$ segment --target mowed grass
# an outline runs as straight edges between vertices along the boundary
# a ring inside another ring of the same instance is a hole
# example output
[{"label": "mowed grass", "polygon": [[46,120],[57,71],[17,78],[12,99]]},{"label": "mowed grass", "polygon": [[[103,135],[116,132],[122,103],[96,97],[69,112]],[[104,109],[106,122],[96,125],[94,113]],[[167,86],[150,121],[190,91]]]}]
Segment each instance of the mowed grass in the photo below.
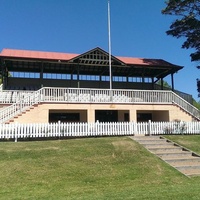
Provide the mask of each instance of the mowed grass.
[{"label": "mowed grass", "polygon": [[200,199],[200,177],[188,178],[169,166],[158,158],[151,154],[136,142],[127,137],[106,137],[102,138],[94,138],[48,141],[16,142],[0,142],[0,180],[1,184],[0,191],[0,199],[43,199],[48,199],[91,200],[146,199],[166,199],[186,200],[191,199]]}]

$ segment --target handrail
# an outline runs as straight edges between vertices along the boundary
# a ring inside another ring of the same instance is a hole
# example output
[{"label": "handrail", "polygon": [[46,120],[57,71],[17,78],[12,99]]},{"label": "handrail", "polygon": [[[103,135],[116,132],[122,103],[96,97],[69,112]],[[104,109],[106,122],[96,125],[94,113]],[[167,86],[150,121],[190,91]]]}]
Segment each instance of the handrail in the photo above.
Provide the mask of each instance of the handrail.
[{"label": "handrail", "polygon": [[9,104],[15,103],[21,99],[23,99],[27,97],[28,96],[29,96],[34,93],[34,91],[30,91],[14,90],[3,90],[1,91],[0,89],[0,103]]},{"label": "handrail", "polygon": [[135,104],[170,104],[174,103],[187,112],[199,120],[200,120],[200,111],[192,105],[176,94],[171,91],[145,90],[135,90],[115,89],[109,90],[111,89],[101,89],[79,88],[64,88],[44,87],[37,91],[35,91],[26,97],[22,98],[18,101],[7,107],[1,110],[0,111],[0,124],[8,120],[18,114],[19,114],[32,106],[32,105],[37,104],[40,102],[57,102],[78,103],[112,103]]},{"label": "handrail", "polygon": [[42,89],[39,90],[34,92],[30,95],[25,98],[21,98],[20,100],[5,108],[1,110],[0,111],[0,123],[3,123],[15,116],[21,113],[32,106],[32,105],[37,104],[40,102],[40,97],[41,91]]},{"label": "handrail", "polygon": [[173,103],[174,103],[187,112],[193,116],[197,119],[200,120],[200,110],[198,109],[194,106],[189,103],[184,99],[179,96],[175,93],[173,93]]},{"label": "handrail", "polygon": [[43,101],[50,102],[54,101],[55,102],[59,101],[79,103],[85,102],[86,103],[136,103],[141,104],[139,103],[146,104],[170,104],[174,103],[200,121],[200,110],[199,110],[174,92],[169,90],[168,91],[148,90],[137,90],[115,89],[100,89],[78,88],[56,88],[46,87],[44,92]]}]

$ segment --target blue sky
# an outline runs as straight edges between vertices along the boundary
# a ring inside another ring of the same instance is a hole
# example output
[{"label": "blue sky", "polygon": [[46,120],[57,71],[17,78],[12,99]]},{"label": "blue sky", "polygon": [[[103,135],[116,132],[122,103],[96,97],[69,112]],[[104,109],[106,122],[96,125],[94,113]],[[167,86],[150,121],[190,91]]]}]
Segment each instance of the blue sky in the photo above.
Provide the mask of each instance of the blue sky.
[{"label": "blue sky", "polygon": [[[108,52],[107,0],[0,0],[0,6],[1,10],[0,15],[0,50],[7,48],[33,50],[74,53],[83,53],[98,46]],[[112,55],[117,56],[124,56],[146,58],[154,58],[163,59],[167,61],[185,67],[174,76],[175,84],[175,89],[191,94],[198,101],[197,95],[196,78],[199,78],[199,70],[194,67],[198,64],[190,61],[190,54],[192,50],[181,49],[183,39],[177,39],[166,35],[166,31],[175,17],[162,15],[161,11],[165,6],[164,0],[110,0],[111,20],[111,33]],[[164,79],[171,85],[171,77]]]}]

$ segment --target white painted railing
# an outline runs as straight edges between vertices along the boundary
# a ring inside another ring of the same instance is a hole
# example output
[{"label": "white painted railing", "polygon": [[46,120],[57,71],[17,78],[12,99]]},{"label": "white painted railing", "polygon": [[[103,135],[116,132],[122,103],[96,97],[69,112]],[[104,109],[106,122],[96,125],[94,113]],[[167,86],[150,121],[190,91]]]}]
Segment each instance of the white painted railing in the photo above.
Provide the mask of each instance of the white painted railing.
[{"label": "white painted railing", "polygon": [[63,123],[57,122],[59,123],[51,123],[29,124],[0,124],[0,139],[14,139],[16,140],[22,138],[28,139],[29,138],[52,138],[57,137],[55,138],[70,137],[86,137],[115,136],[138,135],[154,135],[177,134],[200,134],[200,122],[146,122],[142,123],[128,122],[106,123]]},{"label": "white painted railing", "polygon": [[0,84],[0,91],[4,90],[3,89],[3,84]]},{"label": "white painted railing", "polygon": [[47,102],[58,101],[58,102],[63,101],[77,103],[85,102],[86,103],[172,103],[172,98],[171,91],[141,90],[125,90],[115,89],[111,90],[107,89],[94,89],[72,88],[49,88],[45,87],[43,93],[43,101]]},{"label": "white painted railing", "polygon": [[40,90],[37,91],[30,94],[27,94],[27,96],[23,97],[22,98],[11,105],[0,110],[0,123],[6,122],[7,121],[13,117],[21,113],[31,107],[32,105],[37,104],[39,103],[41,98],[40,95]]},{"label": "white painted railing", "polygon": [[142,104],[172,104],[172,103],[177,105],[190,114],[196,118],[200,120],[200,111],[195,107],[173,92],[172,91],[144,90],[125,90],[115,89],[111,90],[107,89],[93,89],[73,88],[44,88],[43,95],[43,101],[48,102],[53,102],[51,101],[57,102],[62,101],[66,102],[81,103],[83,102],[88,103],[112,103],[135,104],[133,103]]},{"label": "white painted railing", "polygon": [[0,90],[0,103],[5,104],[10,104],[15,103],[33,94],[35,92],[33,91],[29,91],[13,90]]},{"label": "white painted railing", "polygon": [[[180,97],[172,91],[144,90],[125,90],[115,89],[111,90],[107,89],[95,89],[73,88],[60,88],[46,87],[34,92],[24,92],[26,91],[19,92],[18,96],[14,98],[9,97],[8,99],[17,100],[12,105],[0,111],[0,124],[8,120],[18,114],[27,109],[31,106],[40,102],[56,102],[79,103],[112,103],[135,104],[176,104],[184,110],[189,113],[196,118],[200,120],[200,111],[196,108]],[[2,102],[6,102],[5,98],[3,98]],[[12,93],[6,92],[7,95]]]}]

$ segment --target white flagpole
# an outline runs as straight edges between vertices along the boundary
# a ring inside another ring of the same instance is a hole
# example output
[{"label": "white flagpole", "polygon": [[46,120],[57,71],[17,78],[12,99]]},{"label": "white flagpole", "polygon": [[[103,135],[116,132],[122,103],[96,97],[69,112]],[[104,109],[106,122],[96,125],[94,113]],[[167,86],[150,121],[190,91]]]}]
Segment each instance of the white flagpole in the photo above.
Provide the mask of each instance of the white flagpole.
[{"label": "white flagpole", "polygon": [[108,0],[108,36],[109,50],[109,69],[110,83],[110,89],[112,89],[112,76],[111,61],[111,41],[110,26],[110,0]]}]

